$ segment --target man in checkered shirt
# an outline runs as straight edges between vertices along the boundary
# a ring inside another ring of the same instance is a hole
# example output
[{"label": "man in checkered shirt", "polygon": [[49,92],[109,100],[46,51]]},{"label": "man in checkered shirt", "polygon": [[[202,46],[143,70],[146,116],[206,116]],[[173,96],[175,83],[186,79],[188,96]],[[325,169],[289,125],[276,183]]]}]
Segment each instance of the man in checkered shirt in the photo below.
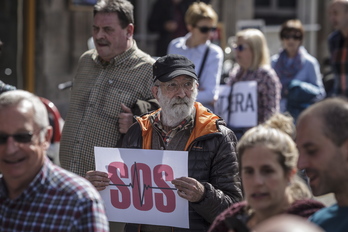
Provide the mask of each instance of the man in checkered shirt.
[{"label": "man in checkered shirt", "polygon": [[48,231],[65,232],[69,231],[92,232],[108,232],[109,228],[102,200],[99,194],[87,180],[60,167],[53,164],[46,155],[46,151],[49,146],[52,134],[52,128],[49,124],[47,111],[44,105],[38,97],[26,91],[20,90],[14,90],[0,94],[0,168],[2,175],[0,179],[0,231],[5,232],[28,231]]}]

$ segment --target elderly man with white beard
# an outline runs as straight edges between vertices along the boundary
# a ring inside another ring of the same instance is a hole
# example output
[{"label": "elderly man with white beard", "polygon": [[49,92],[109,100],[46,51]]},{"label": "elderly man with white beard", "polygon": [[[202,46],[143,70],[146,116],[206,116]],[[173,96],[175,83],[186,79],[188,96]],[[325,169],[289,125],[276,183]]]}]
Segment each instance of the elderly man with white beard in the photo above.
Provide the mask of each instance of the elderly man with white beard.
[{"label": "elderly man with white beard", "polygon": [[[224,122],[219,116],[215,115],[200,103],[195,102],[198,91],[198,82],[193,63],[182,55],[168,55],[158,59],[153,65],[154,85],[151,90],[153,95],[158,101],[161,108],[155,111],[136,118],[137,122],[132,125],[125,136],[123,143],[123,148],[134,148],[164,150],[188,151],[188,177],[179,177],[172,181],[176,188],[179,196],[189,201],[189,219],[190,225],[189,229],[150,225],[126,224],[125,232],[142,231],[207,231],[216,216],[235,202],[239,202],[242,198],[236,152],[236,138],[232,130],[226,127]],[[109,183],[106,173],[93,171],[87,174],[87,177],[98,190],[103,190]]]}]

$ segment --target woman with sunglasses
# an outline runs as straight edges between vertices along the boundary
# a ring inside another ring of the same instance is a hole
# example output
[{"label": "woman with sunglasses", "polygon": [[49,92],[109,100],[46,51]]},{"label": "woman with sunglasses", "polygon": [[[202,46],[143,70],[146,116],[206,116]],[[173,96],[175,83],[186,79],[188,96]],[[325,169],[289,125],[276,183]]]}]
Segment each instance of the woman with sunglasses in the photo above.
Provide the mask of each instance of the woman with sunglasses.
[{"label": "woman with sunglasses", "polygon": [[223,114],[229,126],[236,134],[239,139],[246,130],[263,122],[279,111],[279,106],[281,85],[275,72],[270,66],[270,59],[269,50],[263,33],[257,29],[246,29],[236,33],[236,42],[234,46],[235,53],[235,57],[237,64],[230,74],[230,79],[228,83],[231,87],[228,91],[227,97],[228,101],[227,114]]},{"label": "woman with sunglasses", "polygon": [[237,145],[238,157],[240,171],[245,201],[236,203],[231,206],[217,217],[210,228],[209,232],[227,232],[232,230],[236,232],[247,231],[251,231],[262,222],[276,215],[283,214],[290,214],[306,218],[325,206],[320,202],[312,199],[312,194],[307,186],[297,174],[297,163],[299,154],[295,143],[292,137],[295,133],[295,129],[292,117],[287,116],[280,114],[275,114],[265,123],[251,129],[246,132]]},{"label": "woman with sunglasses", "polygon": [[186,36],[177,38],[171,41],[168,47],[168,54],[177,54],[185,56],[195,64],[195,69],[199,79],[199,90],[197,100],[212,111],[214,108],[214,103],[218,97],[218,89],[220,81],[223,59],[223,52],[221,48],[215,44],[211,43],[210,38],[216,30],[218,17],[211,5],[206,4],[203,2],[194,2],[188,9],[185,14],[185,22],[189,32]]},{"label": "woman with sunglasses", "polygon": [[300,112],[315,102],[323,99],[326,95],[321,76],[319,64],[316,58],[309,54],[302,44],[304,35],[304,29],[300,20],[295,19],[286,21],[282,24],[279,36],[283,47],[280,52],[272,57],[272,66],[275,70],[282,84],[281,101],[280,106],[281,112],[288,111],[296,120]]}]

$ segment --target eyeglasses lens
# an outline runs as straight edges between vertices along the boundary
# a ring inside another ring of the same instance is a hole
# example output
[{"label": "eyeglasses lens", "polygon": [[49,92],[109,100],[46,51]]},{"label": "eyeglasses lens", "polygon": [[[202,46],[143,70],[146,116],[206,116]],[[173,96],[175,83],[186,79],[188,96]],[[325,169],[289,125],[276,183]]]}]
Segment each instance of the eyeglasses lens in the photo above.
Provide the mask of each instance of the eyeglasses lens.
[{"label": "eyeglasses lens", "polygon": [[168,92],[177,92],[179,89],[181,87],[188,91],[194,90],[193,89],[193,82],[189,81],[187,82],[186,82],[182,84],[176,83],[177,82],[168,83],[165,87]]},{"label": "eyeglasses lens", "polygon": [[208,27],[204,26],[202,27],[198,27],[198,28],[202,34],[203,32],[204,34],[209,32],[210,31],[216,31],[217,28],[215,27]]},{"label": "eyeglasses lens", "polygon": [[295,40],[301,40],[302,38],[302,36],[293,34],[286,34],[281,37],[284,39],[291,39],[291,38]]},{"label": "eyeglasses lens", "polygon": [[242,44],[238,45],[237,44],[233,46],[235,50],[241,52],[245,50],[246,48],[247,47]]},{"label": "eyeglasses lens", "polygon": [[5,144],[7,141],[9,137],[13,137],[14,140],[19,143],[28,143],[32,141],[33,132],[29,132],[27,133],[23,133],[11,135],[4,134],[0,134],[0,144]]}]

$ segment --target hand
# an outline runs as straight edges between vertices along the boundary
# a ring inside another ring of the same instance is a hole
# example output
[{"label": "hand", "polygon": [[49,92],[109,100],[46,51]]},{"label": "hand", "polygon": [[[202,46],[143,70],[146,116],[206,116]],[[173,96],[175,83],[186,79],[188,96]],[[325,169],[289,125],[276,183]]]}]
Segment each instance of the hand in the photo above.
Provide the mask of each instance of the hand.
[{"label": "hand", "polygon": [[104,172],[96,171],[88,171],[86,174],[85,178],[90,181],[95,188],[99,191],[103,190],[109,185],[110,179],[108,178],[108,174]]},{"label": "hand", "polygon": [[191,202],[196,202],[200,201],[203,197],[205,189],[203,185],[195,179],[194,178],[186,177],[179,177],[181,178],[177,178],[171,182],[173,183],[178,190],[178,195],[183,198],[186,199]]},{"label": "hand", "polygon": [[178,25],[174,20],[170,21],[165,22],[164,27],[166,31],[170,32],[174,32],[176,29],[177,31]]},{"label": "hand", "polygon": [[129,108],[125,105],[122,102],[121,105],[122,111],[125,113],[120,113],[119,116],[119,132],[123,134],[124,134],[128,131],[129,127],[133,124],[133,115],[130,108]]}]

